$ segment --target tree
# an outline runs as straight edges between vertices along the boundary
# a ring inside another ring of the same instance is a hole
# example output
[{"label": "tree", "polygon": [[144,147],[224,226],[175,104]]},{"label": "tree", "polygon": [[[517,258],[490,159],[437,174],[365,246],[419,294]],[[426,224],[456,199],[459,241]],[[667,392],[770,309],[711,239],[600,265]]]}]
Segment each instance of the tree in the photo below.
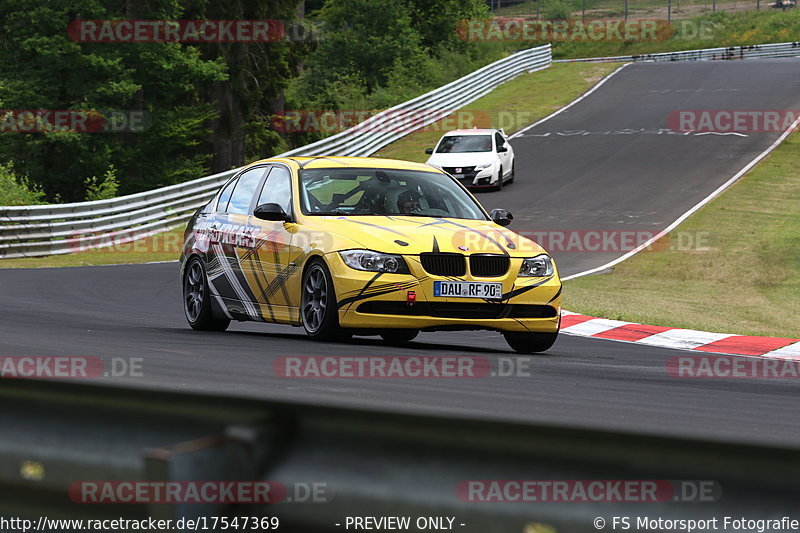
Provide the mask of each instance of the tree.
[{"label": "tree", "polygon": [[186,17],[192,19],[231,20],[263,20],[278,21],[284,24],[286,38],[271,42],[214,43],[200,45],[202,56],[208,60],[222,60],[226,65],[229,78],[205,84],[204,91],[205,98],[213,103],[216,115],[211,124],[210,149],[213,155],[212,170],[216,172],[230,169],[251,160],[271,156],[281,141],[279,135],[271,130],[271,115],[282,108],[282,94],[290,80],[295,74],[308,43],[292,40],[303,36],[293,32],[293,22],[298,12],[301,0],[232,0],[225,2],[215,2],[207,0],[192,0],[187,3]]},{"label": "tree", "polygon": [[184,10],[176,0],[159,0],[115,2],[60,0],[0,0],[0,108],[8,110],[62,110],[104,112],[110,110],[144,113],[151,119],[147,131],[88,132],[84,129],[27,133],[0,133],[0,160],[13,161],[17,170],[42,187],[48,199],[59,197],[65,201],[77,201],[85,198],[87,177],[105,174],[113,164],[117,169],[120,181],[119,192],[123,194],[175,183],[207,174],[210,156],[204,143],[208,134],[208,125],[214,111],[199,89],[205,84],[224,80],[227,76],[224,62],[216,58],[203,58],[196,46],[177,43],[84,43],[73,41],[67,34],[68,23],[76,20],[137,19],[179,19]]}]

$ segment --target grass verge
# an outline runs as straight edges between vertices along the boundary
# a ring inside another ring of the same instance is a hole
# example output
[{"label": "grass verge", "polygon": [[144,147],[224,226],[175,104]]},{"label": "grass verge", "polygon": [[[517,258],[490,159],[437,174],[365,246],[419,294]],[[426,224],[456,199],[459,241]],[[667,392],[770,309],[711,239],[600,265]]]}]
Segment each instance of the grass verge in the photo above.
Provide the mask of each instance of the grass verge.
[{"label": "grass verge", "polygon": [[566,309],[589,315],[641,323],[731,333],[800,338],[800,181],[800,133],[796,132],[750,172],[718,197],[674,230],[703,246],[670,246],[658,251],[645,251],[616,266],[612,273],[585,277],[566,282],[564,294]]},{"label": "grass verge", "polygon": [[592,64],[568,63],[555,64],[544,70],[520,76],[506,83],[452,115],[432,124],[385,147],[374,155],[381,157],[423,162],[429,157],[424,152],[426,148],[433,147],[444,132],[461,127],[503,127],[510,134],[550,114],[575,99],[619,66],[619,64]]},{"label": "grass verge", "polygon": [[142,239],[109,247],[67,254],[41,257],[10,259],[0,259],[0,268],[40,268],[86,266],[152,262],[177,260],[180,255],[183,242],[183,227]]}]

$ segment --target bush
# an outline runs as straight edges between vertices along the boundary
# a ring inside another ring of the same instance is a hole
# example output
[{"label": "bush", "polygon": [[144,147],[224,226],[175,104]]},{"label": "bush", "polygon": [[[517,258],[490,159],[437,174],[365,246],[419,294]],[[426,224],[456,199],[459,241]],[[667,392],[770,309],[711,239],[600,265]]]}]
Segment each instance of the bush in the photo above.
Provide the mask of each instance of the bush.
[{"label": "bush", "polygon": [[39,187],[31,185],[27,177],[17,177],[13,168],[13,163],[9,163],[5,165],[0,164],[0,205],[9,206],[31,205],[44,203],[44,194]]},{"label": "bush", "polygon": [[119,182],[116,173],[116,169],[112,163],[105,173],[102,181],[98,181],[98,177],[94,176],[83,181],[86,187],[86,201],[104,200],[113,198],[117,196],[119,187]]},{"label": "bush", "polygon": [[548,20],[568,20],[572,18],[572,6],[568,3],[562,0],[549,0],[543,4],[541,10],[541,18]]}]

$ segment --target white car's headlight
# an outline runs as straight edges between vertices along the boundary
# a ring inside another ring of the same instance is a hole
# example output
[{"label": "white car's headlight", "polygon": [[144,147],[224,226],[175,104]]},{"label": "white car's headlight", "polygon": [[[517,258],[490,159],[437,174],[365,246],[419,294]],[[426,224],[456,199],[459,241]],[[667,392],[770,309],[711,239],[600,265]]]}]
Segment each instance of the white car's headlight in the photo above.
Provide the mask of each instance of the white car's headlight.
[{"label": "white car's headlight", "polygon": [[402,256],[382,253],[366,250],[349,250],[339,252],[345,263],[352,268],[364,271],[394,273],[409,273],[408,267]]},{"label": "white car's headlight", "polygon": [[474,170],[477,172],[487,169],[493,166],[492,162],[483,164],[479,165],[476,165]]},{"label": "white car's headlight", "polygon": [[551,257],[545,254],[541,254],[533,258],[524,259],[518,274],[518,277],[540,277],[552,275],[554,271],[553,263]]}]

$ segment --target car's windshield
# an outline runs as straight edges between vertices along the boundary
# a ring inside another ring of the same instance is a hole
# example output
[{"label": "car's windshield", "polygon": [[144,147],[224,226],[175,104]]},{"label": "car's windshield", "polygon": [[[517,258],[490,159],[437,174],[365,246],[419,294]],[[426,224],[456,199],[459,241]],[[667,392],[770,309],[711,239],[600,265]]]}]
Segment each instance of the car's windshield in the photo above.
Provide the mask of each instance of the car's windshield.
[{"label": "car's windshield", "polygon": [[456,153],[479,152],[488,152],[492,151],[492,140],[490,135],[453,135],[444,137],[437,148],[435,153]]},{"label": "car's windshield", "polygon": [[301,210],[308,215],[403,215],[485,220],[486,216],[478,204],[448,176],[435,172],[387,169],[313,169],[303,170],[301,174]]}]

